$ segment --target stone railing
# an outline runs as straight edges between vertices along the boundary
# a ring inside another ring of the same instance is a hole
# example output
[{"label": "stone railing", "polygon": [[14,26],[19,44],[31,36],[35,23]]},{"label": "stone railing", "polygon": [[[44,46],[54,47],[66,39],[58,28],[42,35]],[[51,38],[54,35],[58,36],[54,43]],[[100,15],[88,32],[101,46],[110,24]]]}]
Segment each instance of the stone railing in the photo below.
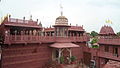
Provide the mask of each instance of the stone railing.
[{"label": "stone railing", "polygon": [[108,52],[100,51],[99,48],[93,48],[86,47],[82,48],[85,49],[82,51],[87,52],[88,52],[92,54],[92,56],[96,56],[110,59],[117,60],[119,61],[120,59],[120,55],[115,54]]},{"label": "stone railing", "polygon": [[8,22],[5,23],[8,24],[12,24],[10,23],[14,24],[13,23],[17,25],[18,25],[18,23],[22,25],[33,25],[31,26],[37,25],[37,21],[29,20],[25,20],[19,19],[9,18]]},{"label": "stone railing", "polygon": [[118,55],[116,55],[112,53],[99,51],[98,54],[99,57],[108,58],[109,59],[118,60],[119,61],[120,60],[120,56]]},{"label": "stone railing", "polygon": [[120,38],[100,38],[99,40],[99,44],[109,44],[116,45],[120,45]]},{"label": "stone railing", "polygon": [[41,36],[27,35],[8,35],[10,36],[5,36],[4,43],[5,44],[10,44],[14,43],[12,44],[17,43],[46,43],[59,42],[85,42],[89,40],[87,36],[81,36],[77,37],[77,36],[66,37],[62,37],[48,36]]}]

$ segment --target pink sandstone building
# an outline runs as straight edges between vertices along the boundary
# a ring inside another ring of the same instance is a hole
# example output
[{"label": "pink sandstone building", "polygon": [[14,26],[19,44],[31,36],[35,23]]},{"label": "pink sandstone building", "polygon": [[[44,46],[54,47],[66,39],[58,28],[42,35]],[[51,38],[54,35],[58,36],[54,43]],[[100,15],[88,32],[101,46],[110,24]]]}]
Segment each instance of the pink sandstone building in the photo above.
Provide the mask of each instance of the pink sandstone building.
[{"label": "pink sandstone building", "polygon": [[73,26],[68,24],[68,20],[65,16],[61,15],[62,16],[57,17],[53,26],[54,27],[44,28],[42,27],[42,23],[39,23],[38,25],[38,19],[37,21],[33,21],[32,18],[29,20],[25,20],[25,18],[21,19],[10,18],[12,17],[10,16],[6,17],[2,22],[0,26],[0,40],[1,52],[0,50],[1,56],[1,61],[0,59],[1,68],[49,68],[46,66],[54,61],[59,64],[61,64],[61,58],[62,56],[64,60],[64,64],[70,64],[71,60],[68,60],[73,56],[77,57],[76,58],[76,64],[82,63],[85,65],[90,67],[93,62],[93,64],[94,68],[107,68],[106,64],[110,63],[111,59],[113,61],[120,62],[120,38],[116,36],[112,27],[108,26],[103,26],[100,31],[98,38],[99,40],[98,39],[99,48],[90,48],[87,43],[90,39],[90,37],[84,29],[83,26]]}]

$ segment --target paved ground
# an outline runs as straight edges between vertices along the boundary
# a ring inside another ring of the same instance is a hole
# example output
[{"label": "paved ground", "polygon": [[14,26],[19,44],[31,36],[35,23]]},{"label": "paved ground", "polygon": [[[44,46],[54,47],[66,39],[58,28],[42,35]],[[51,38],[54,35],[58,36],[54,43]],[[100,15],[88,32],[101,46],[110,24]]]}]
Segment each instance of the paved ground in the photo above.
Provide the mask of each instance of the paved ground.
[{"label": "paved ground", "polygon": [[76,68],[76,65],[72,64],[73,65],[67,65],[62,68]]},{"label": "paved ground", "polygon": [[102,68],[120,68],[120,62],[111,60],[109,60],[105,66]]},{"label": "paved ground", "polygon": [[79,66],[75,64],[70,64],[72,65],[66,65],[62,68],[90,68],[85,65],[80,64]]}]

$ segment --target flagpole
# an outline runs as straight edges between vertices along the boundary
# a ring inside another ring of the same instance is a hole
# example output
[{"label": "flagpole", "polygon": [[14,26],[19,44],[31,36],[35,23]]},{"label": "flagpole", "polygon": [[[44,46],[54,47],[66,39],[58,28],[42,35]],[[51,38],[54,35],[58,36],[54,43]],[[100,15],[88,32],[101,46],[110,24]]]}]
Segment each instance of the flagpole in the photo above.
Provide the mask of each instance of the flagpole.
[{"label": "flagpole", "polygon": [[108,19],[104,22],[106,22],[106,25],[111,26],[112,22],[110,19]]},{"label": "flagpole", "polygon": [[62,0],[60,0],[60,9],[61,17],[63,15],[63,11]]}]

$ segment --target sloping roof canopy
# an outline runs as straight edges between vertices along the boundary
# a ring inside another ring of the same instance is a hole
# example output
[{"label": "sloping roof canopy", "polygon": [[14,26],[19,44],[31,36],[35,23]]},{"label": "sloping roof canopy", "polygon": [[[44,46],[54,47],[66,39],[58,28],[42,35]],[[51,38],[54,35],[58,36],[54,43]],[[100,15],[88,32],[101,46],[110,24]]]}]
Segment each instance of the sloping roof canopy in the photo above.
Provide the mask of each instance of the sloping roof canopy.
[{"label": "sloping roof canopy", "polygon": [[82,26],[72,26],[67,30],[74,31],[85,31]]},{"label": "sloping roof canopy", "polygon": [[55,43],[51,45],[50,46],[50,47],[57,48],[69,48],[78,47],[80,46],[72,43]]},{"label": "sloping roof canopy", "polygon": [[45,28],[45,30],[44,28],[45,32],[54,31],[56,30],[53,28]]}]

